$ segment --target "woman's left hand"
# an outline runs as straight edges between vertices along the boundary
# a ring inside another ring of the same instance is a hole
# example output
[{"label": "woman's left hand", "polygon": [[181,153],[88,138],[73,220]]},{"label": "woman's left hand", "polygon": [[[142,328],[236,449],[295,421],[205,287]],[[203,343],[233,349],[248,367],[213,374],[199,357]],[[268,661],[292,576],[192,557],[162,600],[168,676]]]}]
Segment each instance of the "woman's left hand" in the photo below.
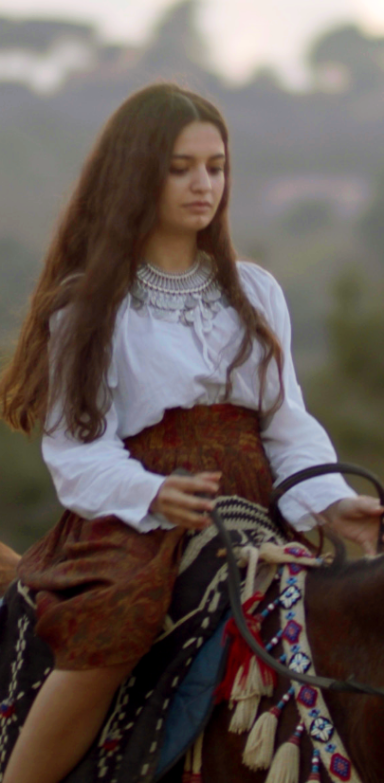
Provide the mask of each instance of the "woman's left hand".
[{"label": "woman's left hand", "polygon": [[321,518],[325,518],[326,522],[333,531],[339,535],[359,545],[367,555],[375,555],[377,551],[380,518],[384,513],[384,507],[380,505],[379,500],[373,497],[360,495],[354,498],[345,498],[334,503],[327,507],[320,515]]}]

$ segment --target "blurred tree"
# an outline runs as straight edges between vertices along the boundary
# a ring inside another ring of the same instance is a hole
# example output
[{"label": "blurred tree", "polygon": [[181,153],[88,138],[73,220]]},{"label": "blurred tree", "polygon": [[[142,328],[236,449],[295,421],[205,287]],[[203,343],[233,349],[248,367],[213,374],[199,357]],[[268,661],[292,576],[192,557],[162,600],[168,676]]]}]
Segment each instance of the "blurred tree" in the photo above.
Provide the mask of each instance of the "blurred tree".
[{"label": "blurred tree", "polygon": [[355,25],[351,24],[334,29],[320,36],[314,43],[309,51],[308,60],[317,81],[323,70],[329,66],[340,66],[346,70],[349,76],[350,85],[353,90],[365,91],[384,83],[384,38],[373,38],[366,35]]},{"label": "blurred tree", "polygon": [[59,517],[60,510],[49,474],[42,460],[39,441],[35,439],[31,441],[19,433],[13,433],[0,422],[0,539],[20,552],[24,551],[50,528],[55,524]]},{"label": "blurred tree", "polygon": [[0,342],[4,342],[6,333],[12,330],[19,319],[20,312],[23,308],[32,287],[34,279],[37,275],[37,258],[34,252],[12,237],[0,238],[0,264],[1,276],[0,299]]},{"label": "blurred tree", "polygon": [[310,378],[306,387],[307,402],[311,410],[324,424],[334,441],[341,458],[356,462],[383,474],[384,434],[384,311],[382,304],[384,285],[374,288],[367,284],[361,272],[346,270],[338,279],[334,288],[333,306],[328,319],[329,361],[325,368]]},{"label": "blurred tree", "polygon": [[159,74],[173,81],[177,80],[193,89],[207,89],[220,96],[222,89],[220,81],[209,68],[209,52],[205,42],[195,23],[195,19],[198,8],[197,0],[180,0],[182,1],[170,7],[161,18],[154,33],[150,46],[143,51],[138,63],[142,80],[142,76],[147,81],[158,79]]},{"label": "blurred tree", "polygon": [[316,230],[323,229],[332,223],[334,216],[332,206],[328,201],[321,199],[310,199],[306,201],[300,201],[286,211],[282,217],[280,222],[282,227],[287,231],[291,233],[309,233]]},{"label": "blurred tree", "polygon": [[95,38],[95,32],[92,25],[72,22],[58,21],[51,19],[42,19],[34,18],[22,20],[0,17],[0,49],[7,50],[18,49],[25,49],[30,51],[43,52],[53,46],[56,41],[61,41],[66,38],[74,39],[76,37],[85,41]]},{"label": "blurred tree", "polygon": [[355,274],[347,273],[338,279],[335,288],[335,306],[329,318],[328,324],[333,361],[342,377],[353,384],[365,398],[377,396],[381,397],[384,391],[384,313],[381,302],[374,302],[371,295],[364,294],[363,280]]},{"label": "blurred tree", "polygon": [[243,91],[243,95],[247,94],[248,96],[253,92],[279,93],[283,91],[283,85],[279,74],[274,67],[266,65],[258,67],[252,77],[242,89]]},{"label": "blurred tree", "polygon": [[[58,517],[59,509],[48,472],[42,461],[39,444],[37,440],[30,441],[20,434],[12,432],[0,422],[0,539],[18,551],[22,552],[49,528],[54,524]],[[32,289],[34,280],[38,273],[37,255],[15,239],[10,237],[5,237],[0,240],[0,261],[1,277],[0,300],[0,346],[8,345],[10,336],[19,326],[28,296]]]},{"label": "blurred tree", "polygon": [[361,238],[364,244],[380,261],[384,262],[384,168],[381,168],[374,184],[374,191],[373,198],[368,208],[360,220],[358,226]]}]

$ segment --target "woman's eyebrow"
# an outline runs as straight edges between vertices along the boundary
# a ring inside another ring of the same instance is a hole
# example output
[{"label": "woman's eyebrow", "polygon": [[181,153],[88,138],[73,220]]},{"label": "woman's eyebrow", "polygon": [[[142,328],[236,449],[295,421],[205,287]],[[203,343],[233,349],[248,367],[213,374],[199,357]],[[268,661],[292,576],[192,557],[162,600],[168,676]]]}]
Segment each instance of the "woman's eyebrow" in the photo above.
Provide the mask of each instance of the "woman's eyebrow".
[{"label": "woman's eyebrow", "polygon": [[[195,159],[195,156],[191,155],[183,154],[174,154],[173,156],[172,154],[172,159],[178,159],[191,160]],[[209,156],[209,160],[218,159],[222,159],[224,160],[226,156],[222,153],[219,153]]]}]

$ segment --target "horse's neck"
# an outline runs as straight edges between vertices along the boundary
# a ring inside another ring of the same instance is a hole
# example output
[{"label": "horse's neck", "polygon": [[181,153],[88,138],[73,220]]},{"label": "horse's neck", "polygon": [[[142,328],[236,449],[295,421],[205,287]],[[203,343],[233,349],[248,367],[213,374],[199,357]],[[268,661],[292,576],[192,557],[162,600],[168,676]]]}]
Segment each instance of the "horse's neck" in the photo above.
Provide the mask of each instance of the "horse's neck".
[{"label": "horse's neck", "polygon": [[[351,676],[359,682],[384,687],[384,558],[377,561],[363,561],[344,567],[309,573],[307,580],[306,602],[307,610],[308,636],[312,651],[315,668],[318,674],[344,680]],[[365,783],[382,783],[384,764],[384,745],[382,731],[384,716],[384,698],[333,692],[326,692],[325,696],[333,718],[349,754]]]}]

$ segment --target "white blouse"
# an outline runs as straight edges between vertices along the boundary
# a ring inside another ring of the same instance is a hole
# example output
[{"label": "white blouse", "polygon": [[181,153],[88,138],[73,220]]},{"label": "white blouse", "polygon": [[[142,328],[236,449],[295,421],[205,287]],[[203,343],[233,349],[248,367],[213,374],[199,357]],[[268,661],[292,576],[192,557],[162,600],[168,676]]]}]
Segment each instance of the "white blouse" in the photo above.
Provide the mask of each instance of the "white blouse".
[{"label": "white blouse", "polygon": [[[129,294],[118,311],[113,341],[113,353],[108,378],[113,401],[106,417],[105,435],[86,445],[66,433],[63,424],[51,435],[43,436],[42,453],[52,477],[61,505],[89,519],[112,514],[144,533],[160,526],[166,528],[173,527],[164,517],[152,515],[148,510],[165,477],[149,472],[123,448],[123,439],[161,421],[165,410],[175,407],[190,408],[198,404],[210,405],[224,401],[227,368],[238,348],[242,337],[242,328],[236,311],[224,302],[214,303],[214,316],[204,317],[204,303],[196,309],[190,321],[161,319],[150,302],[146,307],[137,307],[136,296]],[[337,459],[333,447],[324,429],[306,410],[294,370],[290,348],[291,330],[288,310],[281,288],[270,274],[252,262],[238,261],[238,268],[243,288],[250,301],[265,317],[279,339],[284,353],[284,403],[273,416],[261,414],[261,437],[276,483],[302,468]],[[306,530],[316,524],[309,512],[319,513],[336,500],[355,494],[338,474],[309,480],[293,490],[279,502],[284,515],[299,530]],[[255,340],[251,355],[244,364],[234,370],[229,403],[257,410],[259,385],[257,370],[261,348]],[[268,370],[264,406],[266,411],[276,397],[277,373],[275,364],[271,363]],[[48,418],[48,425],[56,419],[56,408]],[[52,318],[51,329],[60,316]]]}]

